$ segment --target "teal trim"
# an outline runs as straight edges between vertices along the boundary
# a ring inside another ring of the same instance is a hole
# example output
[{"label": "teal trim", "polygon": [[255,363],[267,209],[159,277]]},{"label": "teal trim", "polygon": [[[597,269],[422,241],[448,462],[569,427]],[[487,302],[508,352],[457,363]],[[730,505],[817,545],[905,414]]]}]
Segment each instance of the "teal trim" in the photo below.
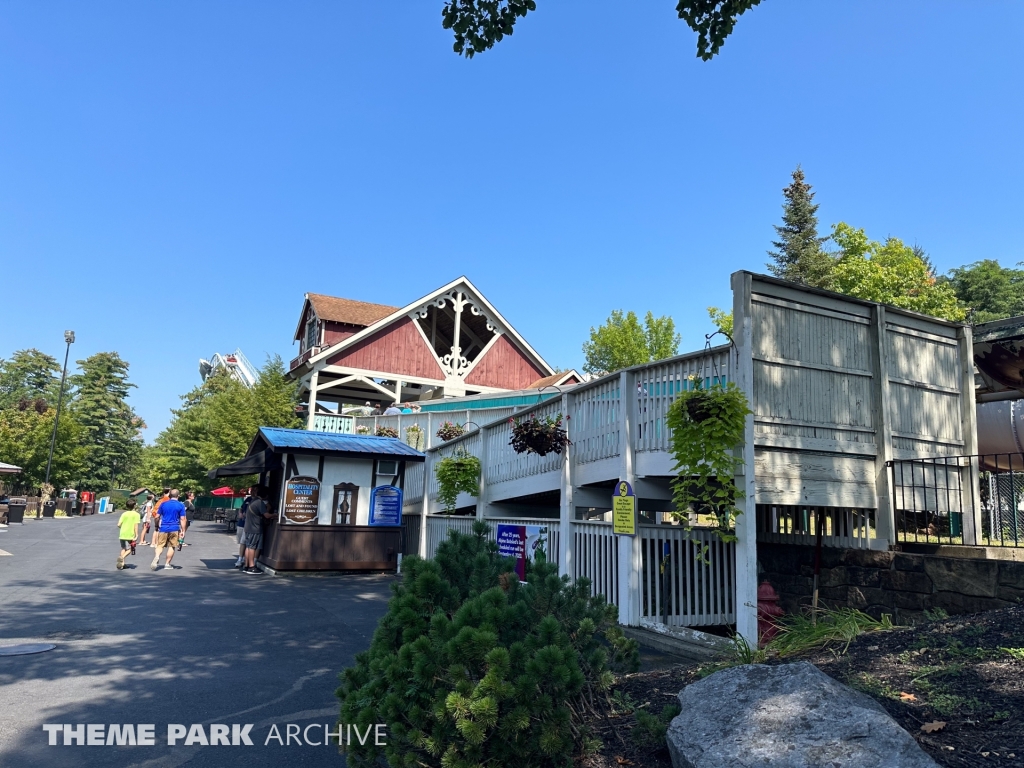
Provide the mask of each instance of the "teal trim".
[{"label": "teal trim", "polygon": [[421,412],[446,412],[535,405],[546,400],[560,396],[560,393],[549,392],[528,395],[508,396],[497,396],[490,398],[467,401],[463,400],[447,400],[421,403]]}]

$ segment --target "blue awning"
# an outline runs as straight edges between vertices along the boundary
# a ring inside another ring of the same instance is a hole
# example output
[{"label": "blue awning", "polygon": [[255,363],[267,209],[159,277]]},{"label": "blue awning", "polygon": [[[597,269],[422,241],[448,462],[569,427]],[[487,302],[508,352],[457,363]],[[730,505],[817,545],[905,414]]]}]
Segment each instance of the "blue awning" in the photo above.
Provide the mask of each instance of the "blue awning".
[{"label": "blue awning", "polygon": [[425,455],[396,438],[344,434],[295,429],[261,427],[248,452],[251,455],[268,449],[275,453],[320,454],[372,459],[379,458],[409,461],[425,461]]}]

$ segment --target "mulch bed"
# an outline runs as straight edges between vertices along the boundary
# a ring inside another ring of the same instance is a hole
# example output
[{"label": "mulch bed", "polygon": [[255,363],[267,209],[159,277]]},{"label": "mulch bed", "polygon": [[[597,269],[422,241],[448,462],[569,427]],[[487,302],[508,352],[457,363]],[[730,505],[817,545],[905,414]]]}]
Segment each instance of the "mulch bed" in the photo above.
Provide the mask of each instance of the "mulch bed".
[{"label": "mulch bed", "polygon": [[[844,653],[842,648],[819,650],[796,657],[810,661],[832,677],[875,698],[904,729],[908,730],[939,765],[959,768],[967,766],[1024,766],[1024,606],[966,616],[959,616],[909,628],[859,636]],[[599,752],[578,763],[581,768],[618,768],[622,766],[671,767],[665,744],[639,744],[636,718],[631,713],[637,706],[656,714],[667,704],[678,704],[677,692],[702,676],[700,668],[674,665],[620,677],[612,692],[618,704],[608,717],[590,724],[605,746]],[[942,723],[929,733],[921,730],[923,725]]]}]

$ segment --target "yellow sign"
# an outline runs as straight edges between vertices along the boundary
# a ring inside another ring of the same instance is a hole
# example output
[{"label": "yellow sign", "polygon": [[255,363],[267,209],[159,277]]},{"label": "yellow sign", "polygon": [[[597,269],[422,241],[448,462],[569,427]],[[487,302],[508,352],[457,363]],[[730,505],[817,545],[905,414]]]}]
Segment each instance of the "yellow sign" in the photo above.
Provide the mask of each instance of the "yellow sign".
[{"label": "yellow sign", "polygon": [[630,484],[624,481],[619,483],[616,494],[612,498],[613,530],[614,534],[631,536],[636,534],[636,498]]}]

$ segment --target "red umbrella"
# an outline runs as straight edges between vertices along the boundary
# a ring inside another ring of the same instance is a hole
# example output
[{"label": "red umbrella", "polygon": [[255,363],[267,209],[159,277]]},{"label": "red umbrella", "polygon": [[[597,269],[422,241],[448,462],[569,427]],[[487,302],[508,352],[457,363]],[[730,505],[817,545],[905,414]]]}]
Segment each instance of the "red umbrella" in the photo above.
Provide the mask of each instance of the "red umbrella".
[{"label": "red umbrella", "polygon": [[231,496],[235,493],[234,489],[225,486],[211,491],[211,494],[215,496]]}]

